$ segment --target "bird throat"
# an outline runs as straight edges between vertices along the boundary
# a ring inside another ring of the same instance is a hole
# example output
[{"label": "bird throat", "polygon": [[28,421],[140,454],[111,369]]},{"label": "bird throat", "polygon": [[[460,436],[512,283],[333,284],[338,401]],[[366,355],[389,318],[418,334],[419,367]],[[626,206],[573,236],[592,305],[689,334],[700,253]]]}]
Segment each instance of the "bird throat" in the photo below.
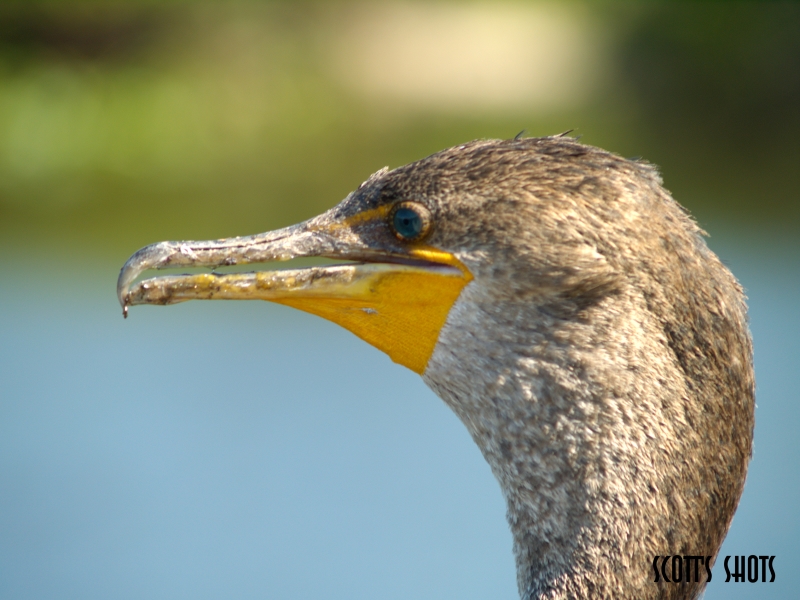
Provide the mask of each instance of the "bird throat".
[{"label": "bird throat", "polygon": [[343,327],[389,356],[393,361],[406,367],[419,374],[424,372],[452,306],[469,280],[464,277],[414,270],[389,270],[375,275],[357,284],[350,283],[337,294],[333,289],[328,295],[312,296],[290,295],[269,300],[325,318]]}]

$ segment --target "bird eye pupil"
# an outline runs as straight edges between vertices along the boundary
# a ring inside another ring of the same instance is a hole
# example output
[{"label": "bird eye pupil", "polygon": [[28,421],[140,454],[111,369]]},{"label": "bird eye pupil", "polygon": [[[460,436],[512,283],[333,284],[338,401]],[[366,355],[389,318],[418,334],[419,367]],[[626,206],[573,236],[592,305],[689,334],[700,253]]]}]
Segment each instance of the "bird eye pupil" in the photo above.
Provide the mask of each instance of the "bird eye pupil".
[{"label": "bird eye pupil", "polygon": [[397,203],[393,206],[388,217],[388,225],[397,238],[405,242],[419,241],[428,235],[431,229],[432,223],[432,216],[430,211],[424,204],[413,201],[405,201]]},{"label": "bird eye pupil", "polygon": [[398,235],[406,239],[413,239],[419,236],[423,230],[423,220],[420,214],[410,208],[402,207],[395,212],[393,220],[394,228]]}]

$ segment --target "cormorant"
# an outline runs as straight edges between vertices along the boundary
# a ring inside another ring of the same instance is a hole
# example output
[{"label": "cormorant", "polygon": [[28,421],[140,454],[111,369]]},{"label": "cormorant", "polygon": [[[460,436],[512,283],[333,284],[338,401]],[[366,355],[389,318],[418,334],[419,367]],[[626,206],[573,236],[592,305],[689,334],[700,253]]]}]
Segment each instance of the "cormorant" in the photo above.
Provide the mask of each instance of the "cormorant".
[{"label": "cormorant", "polygon": [[[708,246],[699,227],[663,187],[656,169],[562,136],[469,142],[396,169],[377,171],[335,208],[296,226],[257,235],[203,242],[161,242],[138,250],[121,270],[117,288],[121,305],[168,304],[193,299],[265,299],[320,315],[343,326],[418,374],[461,419],[490,465],[506,499],[521,599],[610,598],[618,599],[696,598],[705,587],[706,573],[702,566],[680,583],[667,582],[654,571],[654,556],[715,556],[727,532],[744,485],[754,426],[754,376],[743,289]],[[347,264],[251,273],[183,275],[134,281],[146,269],[285,261],[305,255],[354,261]]]}]

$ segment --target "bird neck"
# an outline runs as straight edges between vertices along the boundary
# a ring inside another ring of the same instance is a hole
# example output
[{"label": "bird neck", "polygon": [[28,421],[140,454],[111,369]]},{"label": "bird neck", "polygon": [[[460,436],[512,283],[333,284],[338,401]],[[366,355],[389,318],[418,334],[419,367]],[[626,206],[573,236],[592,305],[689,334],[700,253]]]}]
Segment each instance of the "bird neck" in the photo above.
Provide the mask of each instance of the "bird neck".
[{"label": "bird neck", "polygon": [[[426,382],[461,418],[498,479],[507,503],[507,516],[513,537],[519,590],[522,599],[599,597],[640,598],[652,596],[651,557],[671,550],[658,515],[668,513],[664,494],[657,494],[681,474],[663,472],[668,462],[657,450],[675,444],[669,421],[655,429],[652,422],[663,397],[684,392],[680,378],[665,372],[663,365],[670,360],[668,347],[637,347],[637,340],[652,339],[645,308],[629,301],[625,307],[600,307],[606,319],[564,319],[542,310],[532,319],[533,305],[499,304],[468,296],[476,292],[467,289],[448,322],[458,323],[458,327],[445,326],[424,376]],[[641,387],[641,381],[661,381],[658,391]]]}]

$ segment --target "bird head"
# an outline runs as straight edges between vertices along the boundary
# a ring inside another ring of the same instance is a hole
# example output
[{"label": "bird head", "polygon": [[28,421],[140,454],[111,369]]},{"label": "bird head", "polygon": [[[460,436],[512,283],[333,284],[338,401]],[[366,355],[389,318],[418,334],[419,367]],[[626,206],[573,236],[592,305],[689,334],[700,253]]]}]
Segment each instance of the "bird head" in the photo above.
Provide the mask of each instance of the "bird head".
[{"label": "bird head", "polygon": [[[654,167],[560,137],[478,141],[454,147],[397,169],[378,171],[333,209],[302,223],[268,233],[209,241],[160,242],[141,249],[123,266],[116,289],[125,314],[131,305],[175,303],[193,299],[261,299],[292,306],[338,323],[418,374],[461,418],[492,468],[507,501],[521,597],[694,597],[703,583],[669,591],[652,583],[650,567],[653,555],[715,555],[729,525],[743,487],[753,430],[752,354],[741,287],[705,244],[700,229],[664,189]],[[224,266],[285,261],[299,257],[322,257],[347,262],[305,268],[221,274],[210,273],[137,279],[147,269]]]},{"label": "bird head", "polygon": [[[602,171],[609,166],[587,160],[582,170],[575,170],[575,156],[591,155],[588,148],[567,137],[500,141],[478,141],[445,150],[415,163],[390,171],[383,169],[374,174],[336,207],[303,223],[263,234],[208,241],[159,242],[138,250],[125,264],[118,279],[118,296],[126,316],[129,306],[144,304],[170,304],[193,299],[262,299],[293,306],[340,324],[413,371],[423,374],[448,316],[463,288],[473,281],[498,302],[514,299],[546,303],[555,298],[599,295],[612,289],[618,277],[612,266],[595,248],[603,227],[587,232],[577,197],[598,192],[585,186],[586,169]],[[322,257],[348,261],[348,264],[244,273],[185,275],[153,278],[134,283],[148,269],[225,266],[284,261],[300,257]],[[607,162],[618,158],[602,153]],[[602,218],[594,218],[597,224],[608,225]]]}]

